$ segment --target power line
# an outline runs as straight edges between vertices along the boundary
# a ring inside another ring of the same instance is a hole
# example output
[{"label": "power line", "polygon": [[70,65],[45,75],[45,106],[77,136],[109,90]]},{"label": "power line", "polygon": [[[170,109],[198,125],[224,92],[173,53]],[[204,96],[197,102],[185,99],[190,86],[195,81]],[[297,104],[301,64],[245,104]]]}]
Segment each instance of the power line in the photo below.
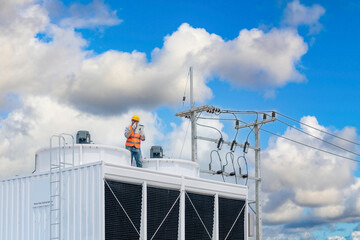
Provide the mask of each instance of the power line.
[{"label": "power line", "polygon": [[223,136],[222,134],[221,131],[214,127],[206,125],[201,125],[203,124],[195,123],[198,125],[204,127],[210,128],[215,130],[218,131],[221,136],[222,139]]},{"label": "power line", "polygon": [[321,132],[329,135],[340,139],[347,142],[360,146],[360,143],[357,143],[347,139],[340,137],[336,135],[323,130],[319,129],[307,124],[292,118],[278,112],[275,113],[277,114],[300,124],[308,127]]},{"label": "power line", "polygon": [[287,126],[296,130],[312,137],[328,144],[343,150],[344,151],[351,153],[357,156],[360,156],[360,154],[357,153],[342,147],[325,140],[315,136],[300,129],[296,127],[292,126],[289,124],[278,119],[275,120]]},{"label": "power line", "polygon": [[280,135],[266,130],[264,129],[260,129],[260,130],[268,133],[278,137],[281,138],[283,138],[289,141],[305,146],[313,149],[319,151],[326,153],[342,158],[356,162],[360,162],[360,160],[358,160],[344,156],[334,153],[318,148],[314,147],[304,143],[300,142],[297,141]]},{"label": "power line", "polygon": [[[276,111],[238,111],[224,110],[220,113],[226,113],[245,114],[260,114],[264,113],[269,116],[271,116],[265,112],[275,112],[276,114],[286,118],[290,120],[300,124],[318,131],[329,135],[347,142],[360,146],[360,143],[355,142],[344,138],[326,131],[319,129],[308,124],[302,122],[290,117]],[[229,120],[231,121],[236,119],[222,118],[209,118],[203,117],[200,119],[217,120]],[[342,150],[348,151],[349,150],[345,149]],[[355,153],[351,152],[354,154],[357,154]],[[276,120],[280,121],[279,119]]]},{"label": "power line", "polygon": [[[282,138],[310,148],[326,153],[339,157],[349,160],[357,162],[360,162],[360,161],[355,159],[344,156],[334,153],[318,148],[309,145],[304,143],[299,142],[289,138],[271,132],[263,129],[259,129],[273,135]],[[360,157],[360,154],[357,153],[349,150],[337,145],[325,140],[315,136],[291,125],[278,119],[276,119],[277,121],[297,130],[314,138],[333,146]],[[340,139],[344,141],[358,145],[360,145],[360,144],[357,143],[330,133],[314,127],[304,123],[296,120],[283,114],[276,112],[279,115],[289,119],[293,121],[308,127],[321,132]],[[200,119],[219,120],[237,120],[235,119],[213,118],[209,118],[203,117]],[[250,111],[232,111],[235,113],[255,113],[259,114],[260,112]],[[232,113],[231,111],[227,110],[220,112],[223,113]],[[246,122],[240,120],[240,122],[247,124]],[[248,135],[254,130],[250,128],[251,130]],[[261,112],[261,113],[265,113],[266,115],[270,115],[264,112]]]},{"label": "power line", "polygon": [[218,118],[204,117],[198,117],[198,119],[202,119],[213,120],[225,121],[228,120],[233,121],[237,119],[231,118],[232,119],[226,118]]}]

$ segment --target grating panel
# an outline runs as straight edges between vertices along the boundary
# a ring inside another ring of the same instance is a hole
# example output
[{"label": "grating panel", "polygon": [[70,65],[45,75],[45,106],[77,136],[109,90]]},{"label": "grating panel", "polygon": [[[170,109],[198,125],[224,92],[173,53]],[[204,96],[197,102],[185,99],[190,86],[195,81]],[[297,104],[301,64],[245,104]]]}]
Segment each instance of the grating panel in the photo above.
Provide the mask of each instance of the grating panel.
[{"label": "grating panel", "polygon": [[[240,240],[244,239],[244,218],[245,208],[242,212],[237,220],[236,219],[238,215],[242,209],[246,201],[240,200],[231,199],[223,198],[219,197],[219,236],[220,240],[224,240],[225,238],[228,240]],[[229,235],[228,234],[231,228],[236,220],[236,222],[234,226]],[[227,234],[229,236],[226,238]]]},{"label": "grating panel", "polygon": [[[134,239],[140,239],[138,234],[119,204],[106,184],[105,182],[105,240]],[[112,181],[107,180],[112,190],[124,208],[126,212],[139,232],[140,232],[141,209],[142,201],[142,186],[140,185],[131,184]]]},{"label": "grating panel", "polygon": [[[213,230],[214,210],[214,196],[201,195],[193,193],[187,193],[187,196],[185,198],[185,240],[212,239]],[[201,220],[199,218],[198,215],[200,216]],[[204,226],[201,221],[202,219]]]},{"label": "grating panel", "polygon": [[[147,224],[148,232],[147,230],[148,239],[160,240],[164,240],[166,239],[170,240],[174,240],[178,239],[178,231],[179,209],[179,201],[178,197],[180,192],[176,190],[160,189],[161,188],[147,187],[147,204],[148,226]],[[161,223],[173,205],[176,200],[177,201],[173,208],[170,212],[168,216],[159,229]],[[155,234],[158,228],[159,228],[158,232]]]}]

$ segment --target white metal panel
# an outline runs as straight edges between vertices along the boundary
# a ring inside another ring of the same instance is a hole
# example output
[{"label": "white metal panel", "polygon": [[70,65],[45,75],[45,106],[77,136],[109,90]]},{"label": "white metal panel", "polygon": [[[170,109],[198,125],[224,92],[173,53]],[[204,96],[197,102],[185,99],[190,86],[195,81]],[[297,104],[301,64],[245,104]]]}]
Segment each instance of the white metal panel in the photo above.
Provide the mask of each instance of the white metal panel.
[{"label": "white metal panel", "polygon": [[[238,199],[245,200],[245,204],[247,205],[248,190],[246,186],[227,183],[193,177],[182,176],[168,173],[160,172],[155,170],[109,164],[105,163],[103,171],[105,178],[117,181],[141,184],[148,186],[152,186],[164,188],[169,188],[181,190],[182,194],[186,191],[207,195],[213,195],[215,198],[214,213],[214,226],[213,233],[214,239],[219,239],[219,209],[218,205],[219,201],[219,197],[225,197],[233,199]],[[184,239],[185,231],[185,224],[184,213],[185,209],[183,205],[185,199],[183,195],[181,199],[179,209],[180,213],[179,218],[179,233],[178,238],[179,240]],[[246,206],[244,215],[245,216],[244,223],[244,239],[248,239],[247,235],[247,206]],[[144,224],[147,225],[145,220],[142,226],[144,229]]]},{"label": "white metal panel", "polygon": [[0,239],[12,239],[16,240],[29,239],[44,239],[48,238],[47,232],[45,230],[47,227],[47,223],[48,207],[33,207],[31,199],[31,187],[32,179],[35,180],[43,179],[47,175],[41,175],[22,177],[0,181]]},{"label": "white metal panel", "polygon": [[[104,195],[102,171],[102,163],[94,163],[96,164],[82,165],[73,169],[68,169],[63,172],[62,199],[62,233],[63,239],[72,240],[96,240],[103,239],[104,233]],[[0,180],[0,239],[9,240],[49,240],[49,204],[45,203],[41,204],[46,197],[42,196],[35,197],[33,195],[42,191],[49,192],[49,189],[40,189],[45,187],[44,182],[50,177],[47,173],[4,180]]]},{"label": "white metal panel", "polygon": [[[103,145],[91,144],[76,144],[74,147],[74,165],[76,166],[102,161],[107,161],[105,162],[121,165],[125,165],[130,166],[130,152],[123,148],[116,147]],[[50,163],[50,152],[55,160],[55,162],[58,162],[59,154],[59,147],[53,147],[52,149],[48,148],[42,148],[36,152],[36,161],[35,163],[36,173],[46,172],[49,171]],[[71,163],[73,151],[72,146],[66,146],[64,151],[65,159],[63,162]],[[60,151],[63,151],[62,147]],[[60,157],[63,157],[62,153]]]},{"label": "white metal panel", "polygon": [[145,180],[149,186],[154,186],[166,188],[180,189],[182,184],[184,184],[185,190],[197,193],[208,194],[213,195],[216,191],[219,195],[219,196],[245,200],[247,199],[248,191],[247,186],[221,182],[205,179],[183,176],[160,172],[148,169],[115,165],[105,163],[104,168],[104,174],[106,178],[112,179],[118,181],[122,181],[141,184]]},{"label": "white metal panel", "polygon": [[186,160],[176,159],[156,158],[153,158],[149,159],[145,159],[141,162],[143,162],[143,168],[149,169],[156,170],[160,172],[171,173],[171,174],[187,176],[195,177],[199,177],[200,175],[199,165],[195,162],[190,161]]}]

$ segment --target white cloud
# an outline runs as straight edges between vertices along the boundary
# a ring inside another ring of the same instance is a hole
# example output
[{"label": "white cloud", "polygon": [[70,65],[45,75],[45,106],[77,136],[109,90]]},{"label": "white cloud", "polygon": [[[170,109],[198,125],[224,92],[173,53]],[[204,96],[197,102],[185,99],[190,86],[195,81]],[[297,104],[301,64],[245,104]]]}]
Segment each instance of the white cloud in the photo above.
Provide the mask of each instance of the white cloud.
[{"label": "white cloud", "polygon": [[79,28],[93,28],[107,26],[112,26],[120,24],[122,21],[117,16],[117,10],[110,10],[109,6],[105,4],[100,0],[95,0],[89,4],[85,5],[79,3],[75,3],[71,5],[68,11],[70,16],[62,19],[60,22],[60,26],[64,27]]},{"label": "white cloud", "polygon": [[[358,218],[356,214],[360,211],[358,198],[360,189],[359,180],[353,174],[357,167],[356,163],[305,147],[281,138],[271,138],[269,144],[268,148],[264,150],[262,157],[263,165],[263,189],[265,193],[264,218],[266,222],[271,224],[278,223],[280,218],[283,223],[298,221],[299,225],[306,220],[312,220],[318,223],[345,221],[354,221]],[[315,147],[349,157],[355,157],[351,154],[340,150],[320,141],[293,129],[288,128],[283,136],[309,145]],[[302,130],[319,138],[340,145],[345,148],[353,151],[357,149],[351,144],[344,142],[340,143],[337,139],[319,132],[307,127],[303,127]],[[355,141],[357,137],[355,128],[347,127],[340,131],[335,131],[338,136]],[[301,119],[302,122],[328,132],[335,132],[323,126],[319,125],[315,117],[308,116]],[[290,208],[300,210],[291,212],[284,211],[284,203],[294,207]]]},{"label": "white cloud", "polygon": [[351,236],[351,240],[360,240],[360,231],[356,231],[352,232]]},{"label": "white cloud", "polygon": [[304,210],[304,208],[297,205],[289,199],[280,205],[279,205],[275,211],[274,208],[272,212],[263,212],[265,213],[263,217],[264,222],[270,223],[273,224],[282,224],[290,222],[294,222],[300,219],[301,215],[301,214]]},{"label": "white cloud", "polygon": [[343,237],[337,236],[332,236],[327,238],[329,239],[327,240],[347,240]]},{"label": "white cloud", "polygon": [[31,173],[34,167],[34,155],[37,150],[42,147],[48,147],[50,135],[66,132],[75,135],[78,130],[88,130],[92,136],[94,143],[124,147],[125,142],[124,129],[128,125],[133,114],[138,114],[142,123],[146,126],[146,140],[142,144],[142,151],[144,156],[148,156],[150,148],[155,142],[155,138],[161,138],[162,134],[159,130],[159,120],[156,114],[138,109],[133,110],[116,117],[105,117],[97,116],[80,112],[75,109],[59,103],[47,97],[28,97],[23,99],[21,107],[11,112],[5,119],[0,121],[1,125],[0,132],[0,160],[2,164],[0,166],[0,178],[8,177],[17,174]]},{"label": "white cloud", "polygon": [[315,33],[319,32],[322,28],[322,26],[319,22],[320,17],[324,15],[325,14],[325,10],[321,5],[317,4],[315,4],[310,7],[304,6],[306,5],[301,4],[299,0],[294,0],[288,4],[284,11],[284,16],[283,23],[295,27],[297,27],[301,25],[305,25],[309,27],[309,32],[311,33]]},{"label": "white cloud", "polygon": [[[333,204],[335,205],[331,205],[323,207],[316,208],[313,210],[313,214],[318,217],[325,219],[335,219],[340,217],[344,214],[345,210],[346,207],[343,205],[337,205]],[[340,202],[339,200],[338,202]]]},{"label": "white cloud", "polygon": [[[18,4],[7,22],[0,22],[0,39],[1,45],[0,68],[5,70],[0,73],[0,97],[10,92],[21,95],[25,94],[50,96],[86,112],[111,115],[122,113],[133,107],[139,107],[149,109],[163,105],[176,105],[181,97],[185,87],[188,66],[194,66],[195,92],[197,102],[202,102],[212,97],[212,91],[207,85],[207,80],[214,76],[218,76],[236,86],[260,89],[281,87],[287,83],[303,81],[305,77],[296,69],[303,55],[307,52],[307,45],[297,31],[272,28],[268,33],[258,29],[242,30],[237,38],[227,41],[215,34],[208,33],[205,29],[195,28],[183,23],[174,33],[165,37],[163,47],[154,49],[150,62],[144,53],[134,51],[130,53],[112,50],[97,55],[83,48],[88,44],[80,35],[70,28],[52,23],[47,8],[38,4]],[[91,9],[99,5],[99,17],[94,20],[98,24],[107,24],[107,21],[98,20],[114,17],[114,13],[101,2],[94,2],[86,7],[78,5],[74,7],[75,14],[64,20],[80,26],[91,23],[89,15],[82,15],[82,7]],[[82,20],[77,21],[76,15]]]}]

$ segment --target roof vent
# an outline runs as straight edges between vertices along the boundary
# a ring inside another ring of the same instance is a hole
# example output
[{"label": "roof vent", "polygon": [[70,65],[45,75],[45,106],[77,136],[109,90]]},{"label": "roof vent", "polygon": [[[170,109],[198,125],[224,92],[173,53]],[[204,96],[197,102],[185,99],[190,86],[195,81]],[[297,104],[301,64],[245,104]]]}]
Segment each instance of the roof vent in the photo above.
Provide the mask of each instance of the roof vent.
[{"label": "roof vent", "polygon": [[79,144],[89,144],[91,143],[91,139],[89,131],[88,131],[80,130],[82,131],[78,131],[76,135],[76,143]]},{"label": "roof vent", "polygon": [[161,146],[152,146],[150,150],[150,158],[163,158],[163,150]]}]

